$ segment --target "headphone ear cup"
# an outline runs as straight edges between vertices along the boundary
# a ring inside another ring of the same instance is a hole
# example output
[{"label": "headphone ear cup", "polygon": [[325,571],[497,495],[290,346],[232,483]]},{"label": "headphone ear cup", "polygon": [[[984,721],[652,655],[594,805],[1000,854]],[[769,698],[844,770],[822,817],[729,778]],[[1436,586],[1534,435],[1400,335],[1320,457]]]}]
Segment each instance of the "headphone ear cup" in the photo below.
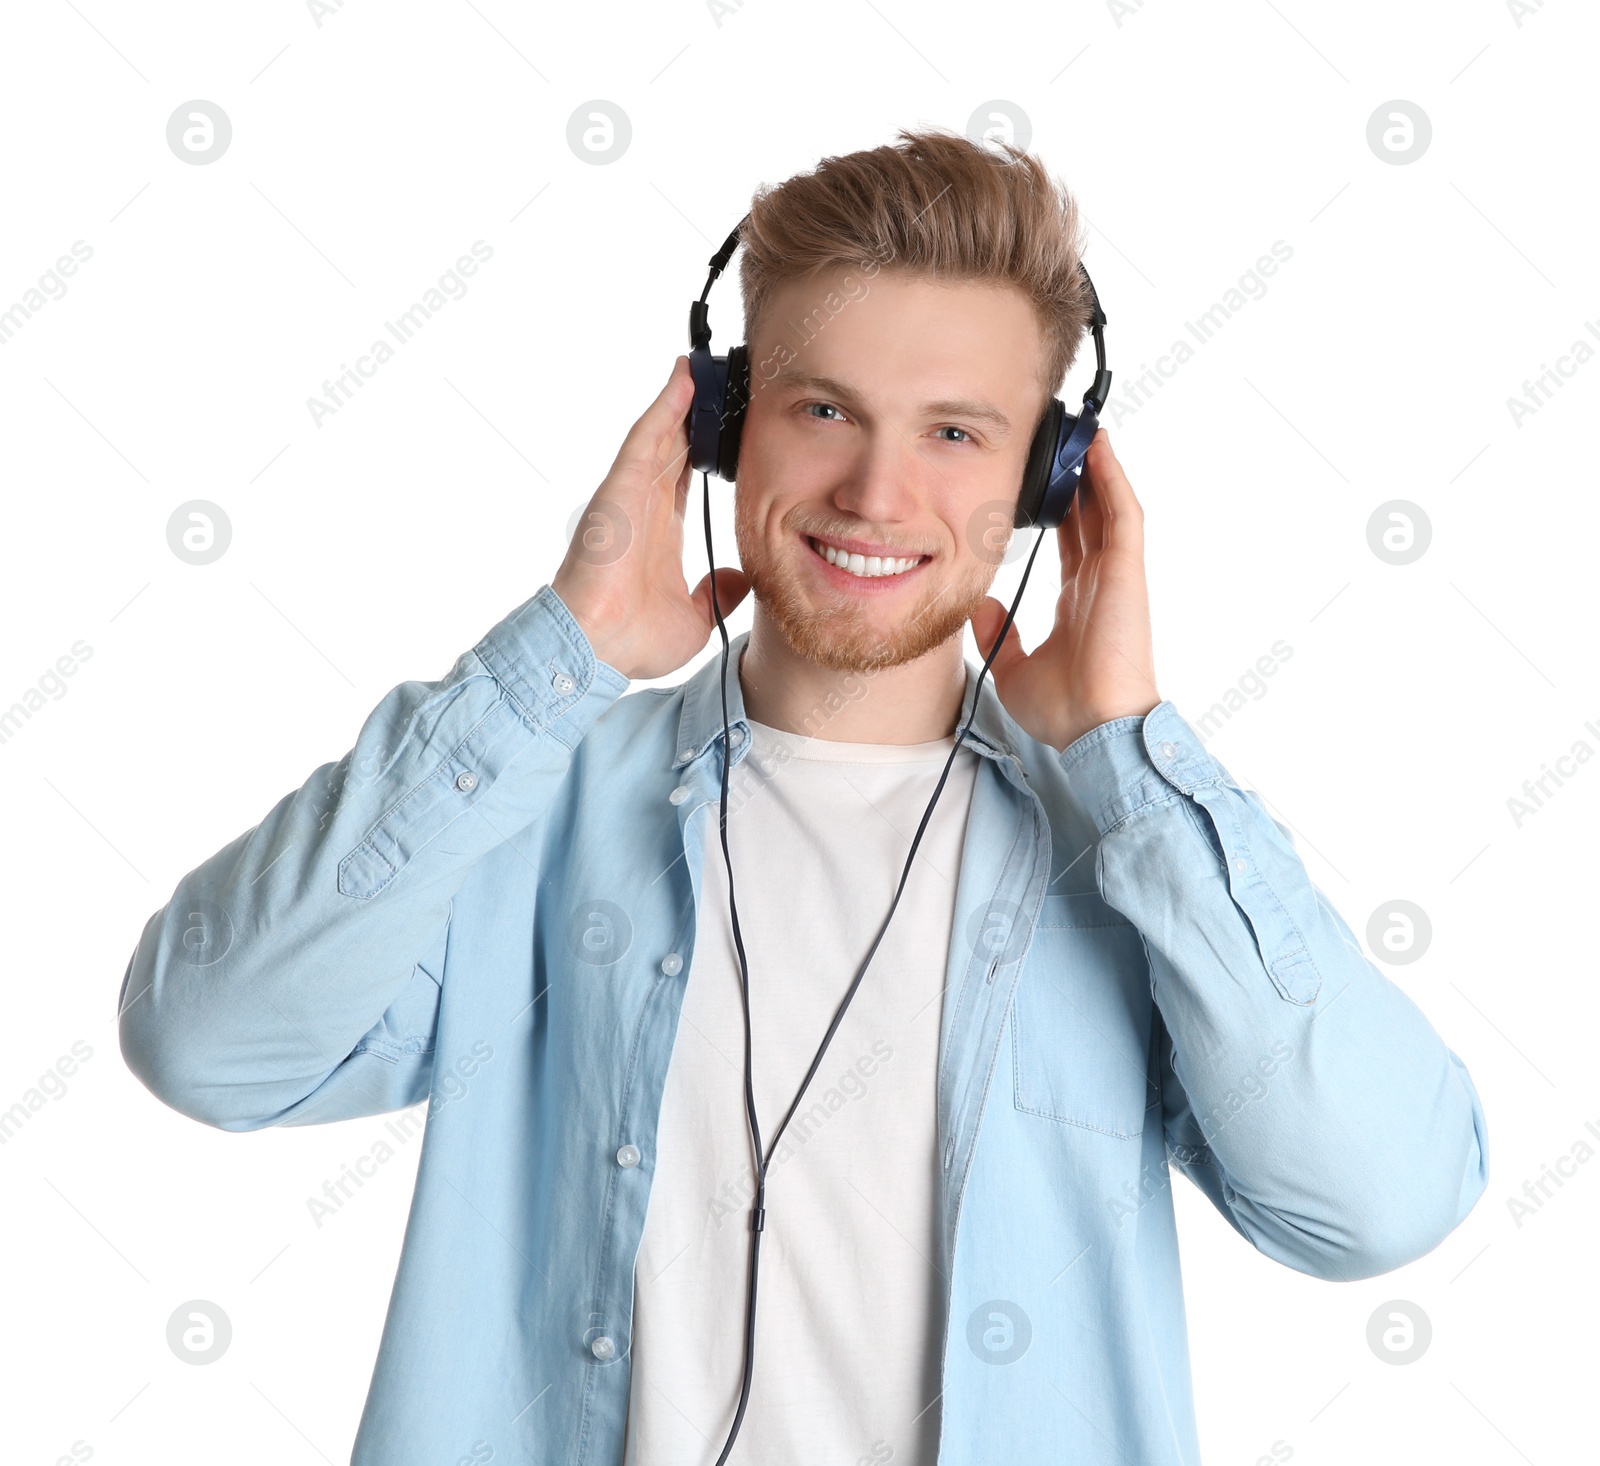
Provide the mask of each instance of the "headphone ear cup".
[{"label": "headphone ear cup", "polygon": [[694,347],[688,357],[694,388],[694,395],[686,417],[689,459],[693,471],[715,472],[719,462],[724,393],[724,359],[713,356],[708,347]]},{"label": "headphone ear cup", "polygon": [[1097,415],[1091,401],[1086,398],[1078,415],[1063,415],[1057,448],[1049,466],[1040,520],[1052,526],[1059,525],[1066,519],[1081,482],[1086,454],[1099,429]]},{"label": "headphone ear cup", "polygon": [[[1033,437],[1024,469],[1014,520],[1014,527],[1024,529],[1038,526],[1066,411],[1065,403],[1059,398],[1052,398]],[[1044,524],[1045,529],[1054,524]]]},{"label": "headphone ear cup", "polygon": [[736,479],[740,443],[749,396],[749,372],[747,348],[743,343],[730,347],[727,359],[727,379],[718,454],[717,474],[729,483]]}]

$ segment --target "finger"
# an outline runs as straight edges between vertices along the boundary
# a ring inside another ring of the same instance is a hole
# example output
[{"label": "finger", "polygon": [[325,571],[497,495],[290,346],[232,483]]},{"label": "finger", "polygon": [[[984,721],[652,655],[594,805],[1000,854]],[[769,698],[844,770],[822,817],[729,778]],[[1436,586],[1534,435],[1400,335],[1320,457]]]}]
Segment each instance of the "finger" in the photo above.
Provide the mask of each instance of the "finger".
[{"label": "finger", "polygon": [[680,355],[675,360],[671,374],[658,395],[629,431],[618,454],[618,465],[641,466],[650,462],[652,479],[677,464],[668,462],[678,449],[687,452],[686,416],[693,398],[693,381],[686,356]]},{"label": "finger", "polygon": [[[970,617],[976,643],[981,655],[987,659],[1005,619],[1006,607],[994,597],[988,595]],[[1007,629],[1005,639],[990,665],[997,679],[1002,678],[1016,664],[1027,659],[1014,621]]]},{"label": "finger", "polygon": [[680,509],[693,473],[693,467],[690,460],[687,416],[693,401],[692,379],[682,413],[673,417],[664,437],[658,440],[656,451],[657,471],[652,483],[676,473],[675,497]]},{"label": "finger", "polygon": [[1061,558],[1063,584],[1069,583],[1077,574],[1084,557],[1081,504],[1084,496],[1083,480],[1080,476],[1069,510],[1058,530],[1058,542]]},{"label": "finger", "polygon": [[1101,491],[1101,478],[1090,462],[1090,455],[1086,455],[1084,469],[1080,477],[1076,507],[1080,508],[1081,544],[1086,555],[1098,554],[1104,547],[1107,530],[1107,519],[1104,496]]},{"label": "finger", "polygon": [[686,447],[679,463],[679,469],[674,488],[674,518],[681,522],[685,516],[689,491],[693,473]]},{"label": "finger", "polygon": [[1112,449],[1108,432],[1102,427],[1091,444],[1087,459],[1094,477],[1097,499],[1103,518],[1103,542],[1109,545],[1114,538],[1122,548],[1137,549],[1142,545],[1143,510],[1121,465]]},{"label": "finger", "polygon": [[750,589],[750,581],[741,569],[720,566],[715,572],[716,582],[716,606],[714,611],[711,592],[712,578],[711,574],[702,577],[691,594],[691,600],[695,605],[708,635],[715,629],[717,611],[724,620],[744,600]]}]

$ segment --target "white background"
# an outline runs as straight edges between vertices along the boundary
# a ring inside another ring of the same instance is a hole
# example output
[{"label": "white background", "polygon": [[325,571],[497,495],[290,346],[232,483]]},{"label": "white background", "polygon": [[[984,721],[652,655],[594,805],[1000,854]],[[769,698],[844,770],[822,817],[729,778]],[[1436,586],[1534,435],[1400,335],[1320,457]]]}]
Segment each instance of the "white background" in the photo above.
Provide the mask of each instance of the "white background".
[{"label": "white background", "polygon": [[[753,189],[925,122],[965,129],[978,104],[1001,98],[1031,119],[1032,147],[1075,192],[1093,226],[1088,260],[1106,308],[1117,393],[1280,239],[1293,258],[1145,405],[1106,421],[1145,508],[1160,691],[1194,722],[1281,639],[1294,653],[1208,745],[1292,830],[1312,876],[1360,935],[1383,902],[1416,902],[1434,931],[1420,960],[1387,968],[1467,1063],[1489,1115],[1492,1179],[1476,1210],[1435,1252],[1395,1274],[1343,1286],[1301,1276],[1254,1253],[1185,1181],[1177,1184],[1197,1404],[1206,1466],[1247,1466],[1282,1442],[1300,1462],[1558,1463],[1590,1453],[1600,1164],[1587,1162],[1519,1226],[1507,1202],[1600,1124],[1593,1052],[1592,829],[1600,767],[1589,761],[1519,828],[1506,801],[1580,739],[1600,751],[1600,685],[1593,668],[1596,360],[1518,425],[1506,402],[1600,320],[1595,271],[1594,11],[1572,0],[1466,4],[1128,3],[907,4],[907,0],[750,0],[718,24],[698,1],[527,10],[496,0],[345,5],[317,24],[303,4],[117,6],[81,0],[11,10],[0,104],[0,312],[82,239],[93,257],[0,348],[4,516],[0,709],[19,699],[81,638],[93,654],[0,748],[8,1019],[0,1030],[0,1111],[81,1041],[93,1056],[0,1146],[5,1282],[3,1458],[46,1466],[82,1441],[98,1462],[346,1461],[383,1323],[415,1170],[415,1139],[320,1230],[305,1201],[384,1133],[384,1118],[236,1136],[205,1128],[158,1104],[122,1065],[114,999],[139,933],[181,876],[350,746],[368,711],[400,680],[436,677],[558,567],[569,523],[684,346],[686,306]],[[316,426],[306,402],[480,238],[494,258],[346,407]],[[215,1365],[185,1364],[165,1343],[172,1310],[198,1297],[228,1313],[234,1341]],[[167,547],[168,516],[192,498],[222,506],[234,539],[215,564],[187,565]],[[1385,1364],[1366,1344],[1367,1319],[1394,1298],[1428,1314],[1433,1344],[1414,1365]],[[168,116],[194,98],[223,108],[234,138],[217,162],[194,167],[167,147]],[[1395,98],[1425,110],[1434,138],[1418,161],[1396,167],[1368,147],[1368,117]],[[1368,548],[1368,517],[1395,498],[1421,506],[1433,528],[1426,554],[1396,567]],[[568,116],[596,97],[628,113],[632,144],[599,167],[568,148]],[[1046,632],[1055,570],[1044,546],[1019,620],[1027,646]],[[739,338],[733,275],[712,293],[718,350]],[[696,477],[686,558],[692,583],[704,571]],[[730,492],[716,484],[719,556],[733,563]],[[1009,603],[1020,561],[994,587]]]}]

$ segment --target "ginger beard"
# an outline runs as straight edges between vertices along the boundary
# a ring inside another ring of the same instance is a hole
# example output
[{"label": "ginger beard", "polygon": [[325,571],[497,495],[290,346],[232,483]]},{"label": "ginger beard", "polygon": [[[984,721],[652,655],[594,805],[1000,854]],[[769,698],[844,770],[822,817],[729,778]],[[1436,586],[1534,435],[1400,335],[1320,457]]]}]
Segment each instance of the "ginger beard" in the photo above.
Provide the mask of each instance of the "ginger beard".
[{"label": "ginger beard", "polygon": [[804,580],[793,556],[814,554],[804,536],[807,532],[860,534],[860,526],[831,526],[808,514],[804,505],[798,505],[781,520],[783,554],[770,556],[751,514],[750,495],[735,492],[735,528],[738,551],[758,612],[770,616],[795,654],[835,672],[854,673],[893,667],[916,660],[960,634],[987,594],[998,567],[978,560],[938,581],[928,575],[942,556],[915,573],[928,588],[902,596],[906,605],[891,611],[878,603],[888,598],[813,591],[816,579]]}]

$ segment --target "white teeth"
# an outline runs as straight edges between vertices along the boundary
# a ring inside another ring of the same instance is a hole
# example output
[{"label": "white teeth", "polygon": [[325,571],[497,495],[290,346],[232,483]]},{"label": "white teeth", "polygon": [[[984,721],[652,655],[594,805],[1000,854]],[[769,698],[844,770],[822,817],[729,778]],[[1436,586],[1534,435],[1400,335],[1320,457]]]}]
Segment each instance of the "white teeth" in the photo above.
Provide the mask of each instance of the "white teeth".
[{"label": "white teeth", "polygon": [[868,578],[902,573],[920,563],[920,557],[903,558],[870,556],[845,552],[817,541],[811,542],[829,562],[857,576]]}]

